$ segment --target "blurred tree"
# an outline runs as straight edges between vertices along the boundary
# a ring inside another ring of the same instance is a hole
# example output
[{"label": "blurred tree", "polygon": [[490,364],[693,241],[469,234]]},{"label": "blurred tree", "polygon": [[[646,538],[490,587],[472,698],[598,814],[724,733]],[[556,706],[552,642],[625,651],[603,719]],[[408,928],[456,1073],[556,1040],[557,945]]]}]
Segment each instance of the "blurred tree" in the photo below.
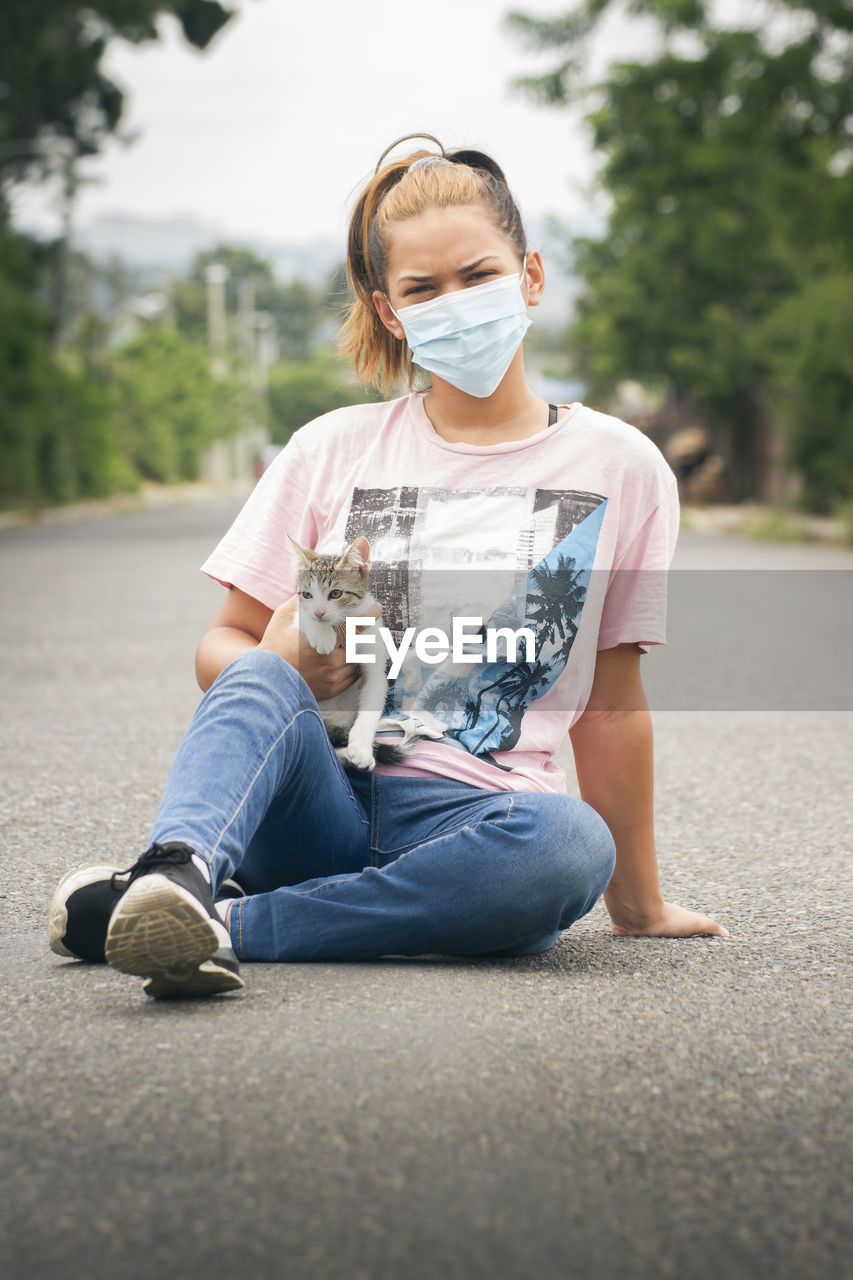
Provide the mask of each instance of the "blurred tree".
[{"label": "blurred tree", "polygon": [[308,360],[313,349],[317,328],[322,318],[321,301],[316,291],[304,281],[294,280],[286,283],[278,283],[271,287],[258,289],[257,304],[259,309],[268,311],[274,317],[280,355],[283,360],[297,362]]},{"label": "blurred tree", "polygon": [[[198,341],[205,341],[207,332],[207,294],[206,273],[209,266],[217,264],[225,267],[227,274],[225,285],[226,310],[231,318],[237,317],[241,306],[241,285],[251,285],[252,310],[267,313],[273,317],[279,357],[289,361],[305,361],[310,355],[317,327],[322,318],[321,299],[311,286],[299,279],[284,284],[276,279],[271,264],[248,248],[224,244],[197,254],[186,280],[176,282],[173,294],[176,322],[181,332]],[[231,326],[234,344],[239,345],[238,324]]]},{"label": "blurred tree", "polygon": [[111,39],[120,38],[137,44],[158,39],[157,18],[167,13],[176,17],[189,44],[204,49],[233,14],[215,0],[95,0],[85,4],[70,4],[65,0],[39,0],[37,7],[29,0],[5,0],[0,9],[0,174],[4,181],[36,176],[50,166],[56,139],[66,139],[74,156],[94,155],[120,123],[124,100],[122,90],[104,74],[100,63]]},{"label": "blurred tree", "polygon": [[119,448],[130,469],[142,478],[162,483],[198,479],[203,455],[210,444],[234,434],[239,422],[246,390],[230,380],[213,378],[206,350],[171,329],[153,324],[114,354],[109,363],[109,391]]},{"label": "blurred tree", "polygon": [[[727,436],[738,496],[761,492],[769,453],[768,388],[781,374],[775,344],[781,330],[792,336],[790,300],[829,272],[836,283],[834,296],[850,297],[853,289],[853,42],[853,8],[835,0],[790,1],[785,6],[798,20],[790,29],[778,19],[773,30],[722,30],[712,26],[704,0],[634,0],[630,12],[657,19],[662,47],[650,62],[612,65],[602,83],[591,87],[584,79],[585,41],[612,5],[611,0],[586,0],[569,15],[549,22],[512,14],[510,26],[536,47],[559,49],[563,60],[548,74],[520,82],[541,101],[559,105],[587,97],[587,118],[603,162],[600,180],[613,201],[606,237],[577,242],[577,266],[586,288],[571,337],[581,371],[599,394],[627,377],[667,384],[673,397],[685,396],[704,405]],[[809,484],[809,445],[801,438],[796,453],[812,502],[819,491]],[[768,321],[778,307],[788,319],[775,327]]]},{"label": "blurred tree", "polygon": [[277,365],[270,371],[269,386],[269,422],[270,436],[273,443],[285,444],[298,428],[315,418],[342,406],[369,402],[373,397],[356,384],[348,380],[343,366],[330,355],[317,353],[309,362]]},{"label": "blurred tree", "polygon": [[205,285],[207,268],[215,263],[224,266],[227,273],[225,286],[226,294],[226,306],[229,312],[235,312],[239,303],[239,287],[242,282],[251,281],[258,287],[273,285],[274,273],[270,263],[248,248],[225,244],[221,244],[197,254],[190,269],[189,281]]},{"label": "blurred tree", "polygon": [[[133,485],[147,463],[146,449],[119,440],[107,369],[99,350],[107,333],[96,296],[99,286],[127,296],[127,282],[100,280],[85,257],[71,253],[65,233],[54,245],[42,244],[10,231],[8,196],[11,184],[61,175],[67,216],[75,186],[74,162],[96,152],[120,124],[124,95],[100,67],[108,44],[116,38],[136,43],[158,39],[158,18],[173,15],[190,45],[205,49],[233,12],[215,0],[96,0],[78,5],[62,0],[5,0],[0,7],[0,503],[66,501]],[[223,419],[223,387],[213,393],[200,374],[194,384],[187,367],[183,384],[167,360],[166,369],[178,394],[193,384],[209,426],[198,427],[184,400],[170,421],[178,436],[171,461],[161,469],[181,475],[194,470],[198,437]],[[133,354],[124,361],[124,404],[138,404],[144,397],[140,389],[131,397]],[[58,354],[49,349],[59,335],[67,348]],[[208,379],[205,351],[194,353]]]},{"label": "blurred tree", "polygon": [[811,508],[825,512],[837,505],[848,506],[853,498],[853,278],[842,269],[815,277],[774,310],[765,323],[763,336],[770,356],[777,413],[785,424],[791,444],[791,460],[801,471],[805,480],[804,503]]},{"label": "blurred tree", "polygon": [[113,436],[108,399],[96,381],[52,357],[47,341],[49,322],[45,311],[32,299],[38,284],[38,269],[25,243],[16,237],[0,236],[0,253],[6,269],[0,274],[0,495],[0,505],[69,501],[79,497],[101,496],[130,481]]}]

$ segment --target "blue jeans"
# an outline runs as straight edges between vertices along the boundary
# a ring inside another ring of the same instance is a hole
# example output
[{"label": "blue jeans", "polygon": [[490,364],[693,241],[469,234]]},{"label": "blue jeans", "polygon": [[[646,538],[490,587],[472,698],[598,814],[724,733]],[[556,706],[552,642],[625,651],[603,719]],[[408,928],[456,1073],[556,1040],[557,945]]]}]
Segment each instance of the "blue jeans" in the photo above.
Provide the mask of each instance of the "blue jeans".
[{"label": "blue jeans", "polygon": [[235,901],[229,924],[235,950],[242,959],[267,961],[360,960],[389,955],[526,955],[550,949],[562,931],[591,909],[610,880],[615,858],[611,833],[596,812],[580,800],[557,794],[487,791],[450,780],[376,776],[342,769],[329,742],[313,694],[297,672],[274,653],[255,650],[232,661],[205,695],[175,758],[150,840],[180,840],[197,850],[209,863],[214,889],[234,873],[249,896]]}]

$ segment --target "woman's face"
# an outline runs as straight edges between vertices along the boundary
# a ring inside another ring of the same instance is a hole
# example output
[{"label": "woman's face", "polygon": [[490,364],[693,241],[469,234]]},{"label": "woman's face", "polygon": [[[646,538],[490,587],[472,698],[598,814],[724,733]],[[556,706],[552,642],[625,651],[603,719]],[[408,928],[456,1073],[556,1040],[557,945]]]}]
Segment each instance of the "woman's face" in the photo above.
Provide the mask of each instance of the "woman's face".
[{"label": "woman's face", "polygon": [[[479,285],[500,276],[522,272],[522,262],[515,247],[495,225],[482,205],[468,205],[429,210],[421,215],[394,224],[391,228],[385,293],[374,291],[373,299],[384,324],[400,339],[404,332],[388,304],[396,310],[430,300],[446,293]],[[538,252],[527,254],[527,268],[522,287],[528,306],[538,303],[544,281]]]}]

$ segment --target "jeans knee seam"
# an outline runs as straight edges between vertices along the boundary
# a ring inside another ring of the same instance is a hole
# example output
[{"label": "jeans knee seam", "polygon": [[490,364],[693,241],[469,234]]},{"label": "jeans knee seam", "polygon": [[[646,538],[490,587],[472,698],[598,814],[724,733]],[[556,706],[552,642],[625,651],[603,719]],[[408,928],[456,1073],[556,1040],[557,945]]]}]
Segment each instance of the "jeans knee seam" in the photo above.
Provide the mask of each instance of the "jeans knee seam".
[{"label": "jeans knee seam", "polygon": [[256,782],[266,767],[272,753],[299,717],[308,714],[320,719],[319,712],[311,708],[301,708],[295,713],[270,745],[261,763],[253,775],[230,816],[224,824],[212,850],[212,856],[215,856],[224,837],[243,807]]},{"label": "jeans knee seam", "polygon": [[378,866],[378,844],[381,821],[382,796],[381,779],[373,776],[370,783],[371,791],[371,829],[369,835],[370,860],[372,865]]}]

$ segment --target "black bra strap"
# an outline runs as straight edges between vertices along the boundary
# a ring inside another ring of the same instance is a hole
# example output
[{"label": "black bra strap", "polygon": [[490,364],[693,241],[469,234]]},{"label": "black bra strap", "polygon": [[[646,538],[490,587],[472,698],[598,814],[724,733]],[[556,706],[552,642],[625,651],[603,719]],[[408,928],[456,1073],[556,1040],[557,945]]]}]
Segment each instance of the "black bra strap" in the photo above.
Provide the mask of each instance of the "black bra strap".
[{"label": "black bra strap", "polygon": [[558,416],[558,407],[553,404],[549,404],[549,417],[548,426],[551,427],[557,422]]}]

